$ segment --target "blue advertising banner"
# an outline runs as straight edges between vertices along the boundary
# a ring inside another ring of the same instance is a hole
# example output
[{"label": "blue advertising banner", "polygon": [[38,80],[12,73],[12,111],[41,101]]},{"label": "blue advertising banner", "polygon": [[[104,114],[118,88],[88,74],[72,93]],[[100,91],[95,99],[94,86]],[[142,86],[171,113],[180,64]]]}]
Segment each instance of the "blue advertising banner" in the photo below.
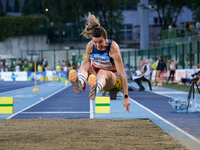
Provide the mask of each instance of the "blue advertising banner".
[{"label": "blue advertising banner", "polygon": [[[56,81],[65,82],[65,81],[67,78],[67,72],[65,71],[45,71],[41,72],[36,72],[36,80],[39,81]],[[27,72],[27,77],[28,81],[35,81],[35,72]]]},{"label": "blue advertising banner", "polygon": [[[36,72],[36,80],[38,81],[41,80],[39,81],[44,81],[45,75],[46,77],[46,72],[44,71],[42,72]],[[30,81],[35,81],[35,72],[27,72],[27,80]]]}]

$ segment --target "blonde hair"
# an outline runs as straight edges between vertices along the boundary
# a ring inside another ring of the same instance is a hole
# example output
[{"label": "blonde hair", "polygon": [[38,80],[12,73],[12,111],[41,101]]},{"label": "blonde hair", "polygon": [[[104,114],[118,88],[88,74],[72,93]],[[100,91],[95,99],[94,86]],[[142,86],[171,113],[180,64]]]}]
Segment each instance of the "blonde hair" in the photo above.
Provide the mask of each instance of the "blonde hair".
[{"label": "blonde hair", "polygon": [[89,12],[88,18],[86,15],[87,22],[88,20],[88,25],[85,25],[85,28],[81,34],[82,35],[86,37],[86,38],[90,38],[92,33],[92,30],[97,27],[101,25],[100,24],[98,19],[96,19],[96,17],[90,13]]}]

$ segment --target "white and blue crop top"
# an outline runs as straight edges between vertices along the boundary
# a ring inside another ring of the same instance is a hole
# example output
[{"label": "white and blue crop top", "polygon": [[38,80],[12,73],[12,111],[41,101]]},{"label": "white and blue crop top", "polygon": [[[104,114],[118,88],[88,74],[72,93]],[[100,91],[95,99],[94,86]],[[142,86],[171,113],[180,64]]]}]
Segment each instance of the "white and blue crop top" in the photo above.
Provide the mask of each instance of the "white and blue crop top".
[{"label": "white and blue crop top", "polygon": [[99,65],[107,67],[114,66],[114,62],[113,57],[112,59],[109,55],[110,49],[112,42],[113,41],[108,39],[109,43],[107,49],[105,50],[98,50],[93,44],[93,50],[90,56],[91,61],[95,63],[97,65]]}]

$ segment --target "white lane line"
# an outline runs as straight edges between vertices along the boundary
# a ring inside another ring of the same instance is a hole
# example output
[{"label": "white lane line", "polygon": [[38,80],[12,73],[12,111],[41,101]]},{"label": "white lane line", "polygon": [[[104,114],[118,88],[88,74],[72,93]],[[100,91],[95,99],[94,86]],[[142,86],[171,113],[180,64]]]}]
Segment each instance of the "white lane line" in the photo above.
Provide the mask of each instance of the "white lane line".
[{"label": "white lane line", "polygon": [[93,100],[90,100],[90,118],[91,118],[95,117],[93,115]]},{"label": "white lane line", "polygon": [[200,144],[200,140],[199,140],[193,136],[181,129],[170,122],[158,115],[149,109],[139,103],[134,100],[130,98],[129,99],[141,107],[145,109],[160,119],[174,128],[180,132],[184,134],[199,144]]},{"label": "white lane line", "polygon": [[21,112],[21,114],[58,114],[61,113],[59,114],[65,113],[63,114],[68,113],[91,113],[89,112]]},{"label": "white lane line", "polygon": [[171,97],[171,96],[159,93],[160,92],[156,93],[155,91],[147,91],[149,92],[163,96],[168,97],[173,99],[175,97]]},{"label": "white lane line", "polygon": [[165,94],[187,94],[189,93],[178,91],[154,91],[154,93]]},{"label": "white lane line", "polygon": [[54,95],[67,88],[71,86],[66,86],[68,87],[65,87],[60,90],[56,92],[41,100],[28,107],[27,107],[24,109],[20,111],[19,111],[16,113],[12,115],[5,119],[9,119],[22,112],[32,107],[41,102]]}]

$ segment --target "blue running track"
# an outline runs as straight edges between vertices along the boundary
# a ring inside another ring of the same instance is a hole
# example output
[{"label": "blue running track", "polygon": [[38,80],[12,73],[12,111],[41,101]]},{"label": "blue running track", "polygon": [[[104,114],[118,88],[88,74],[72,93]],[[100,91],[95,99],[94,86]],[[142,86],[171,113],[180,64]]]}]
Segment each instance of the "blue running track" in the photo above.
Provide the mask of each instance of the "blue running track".
[{"label": "blue running track", "polygon": [[[41,118],[63,118],[67,119],[90,118],[99,118],[119,119],[123,118],[138,119],[149,119],[156,124],[162,129],[175,138],[189,149],[194,150],[199,150],[200,144],[200,113],[178,113],[173,109],[169,103],[169,100],[180,96],[187,97],[187,92],[175,90],[168,89],[160,87],[153,86],[153,91],[151,92],[149,91],[147,86],[145,85],[147,90],[141,92],[137,91],[133,91],[129,92],[130,100],[131,103],[130,108],[130,113],[126,112],[124,108],[122,99],[122,94],[118,94],[117,100],[111,100],[110,105],[110,114],[101,114],[95,113],[95,101],[89,100],[88,96],[90,92],[87,85],[87,91],[80,94],[76,94],[73,89],[69,81],[67,86],[60,82],[46,82],[36,85],[40,92],[31,92],[34,88],[33,84],[28,85],[28,83],[18,82],[13,84],[8,81],[7,85],[5,81],[5,85],[1,86],[0,92],[0,97],[13,97],[14,101],[14,114],[0,114],[0,119],[18,119]],[[7,87],[6,92],[1,89],[5,89],[2,87]],[[96,95],[101,97],[101,92]],[[134,87],[138,86],[134,83]]]},{"label": "blue running track", "polygon": [[[4,92],[8,92],[9,91],[18,89],[28,87],[30,86],[34,86],[35,84],[35,82],[33,81],[0,81],[0,93]],[[37,81],[37,85],[43,84],[44,82]]]}]

